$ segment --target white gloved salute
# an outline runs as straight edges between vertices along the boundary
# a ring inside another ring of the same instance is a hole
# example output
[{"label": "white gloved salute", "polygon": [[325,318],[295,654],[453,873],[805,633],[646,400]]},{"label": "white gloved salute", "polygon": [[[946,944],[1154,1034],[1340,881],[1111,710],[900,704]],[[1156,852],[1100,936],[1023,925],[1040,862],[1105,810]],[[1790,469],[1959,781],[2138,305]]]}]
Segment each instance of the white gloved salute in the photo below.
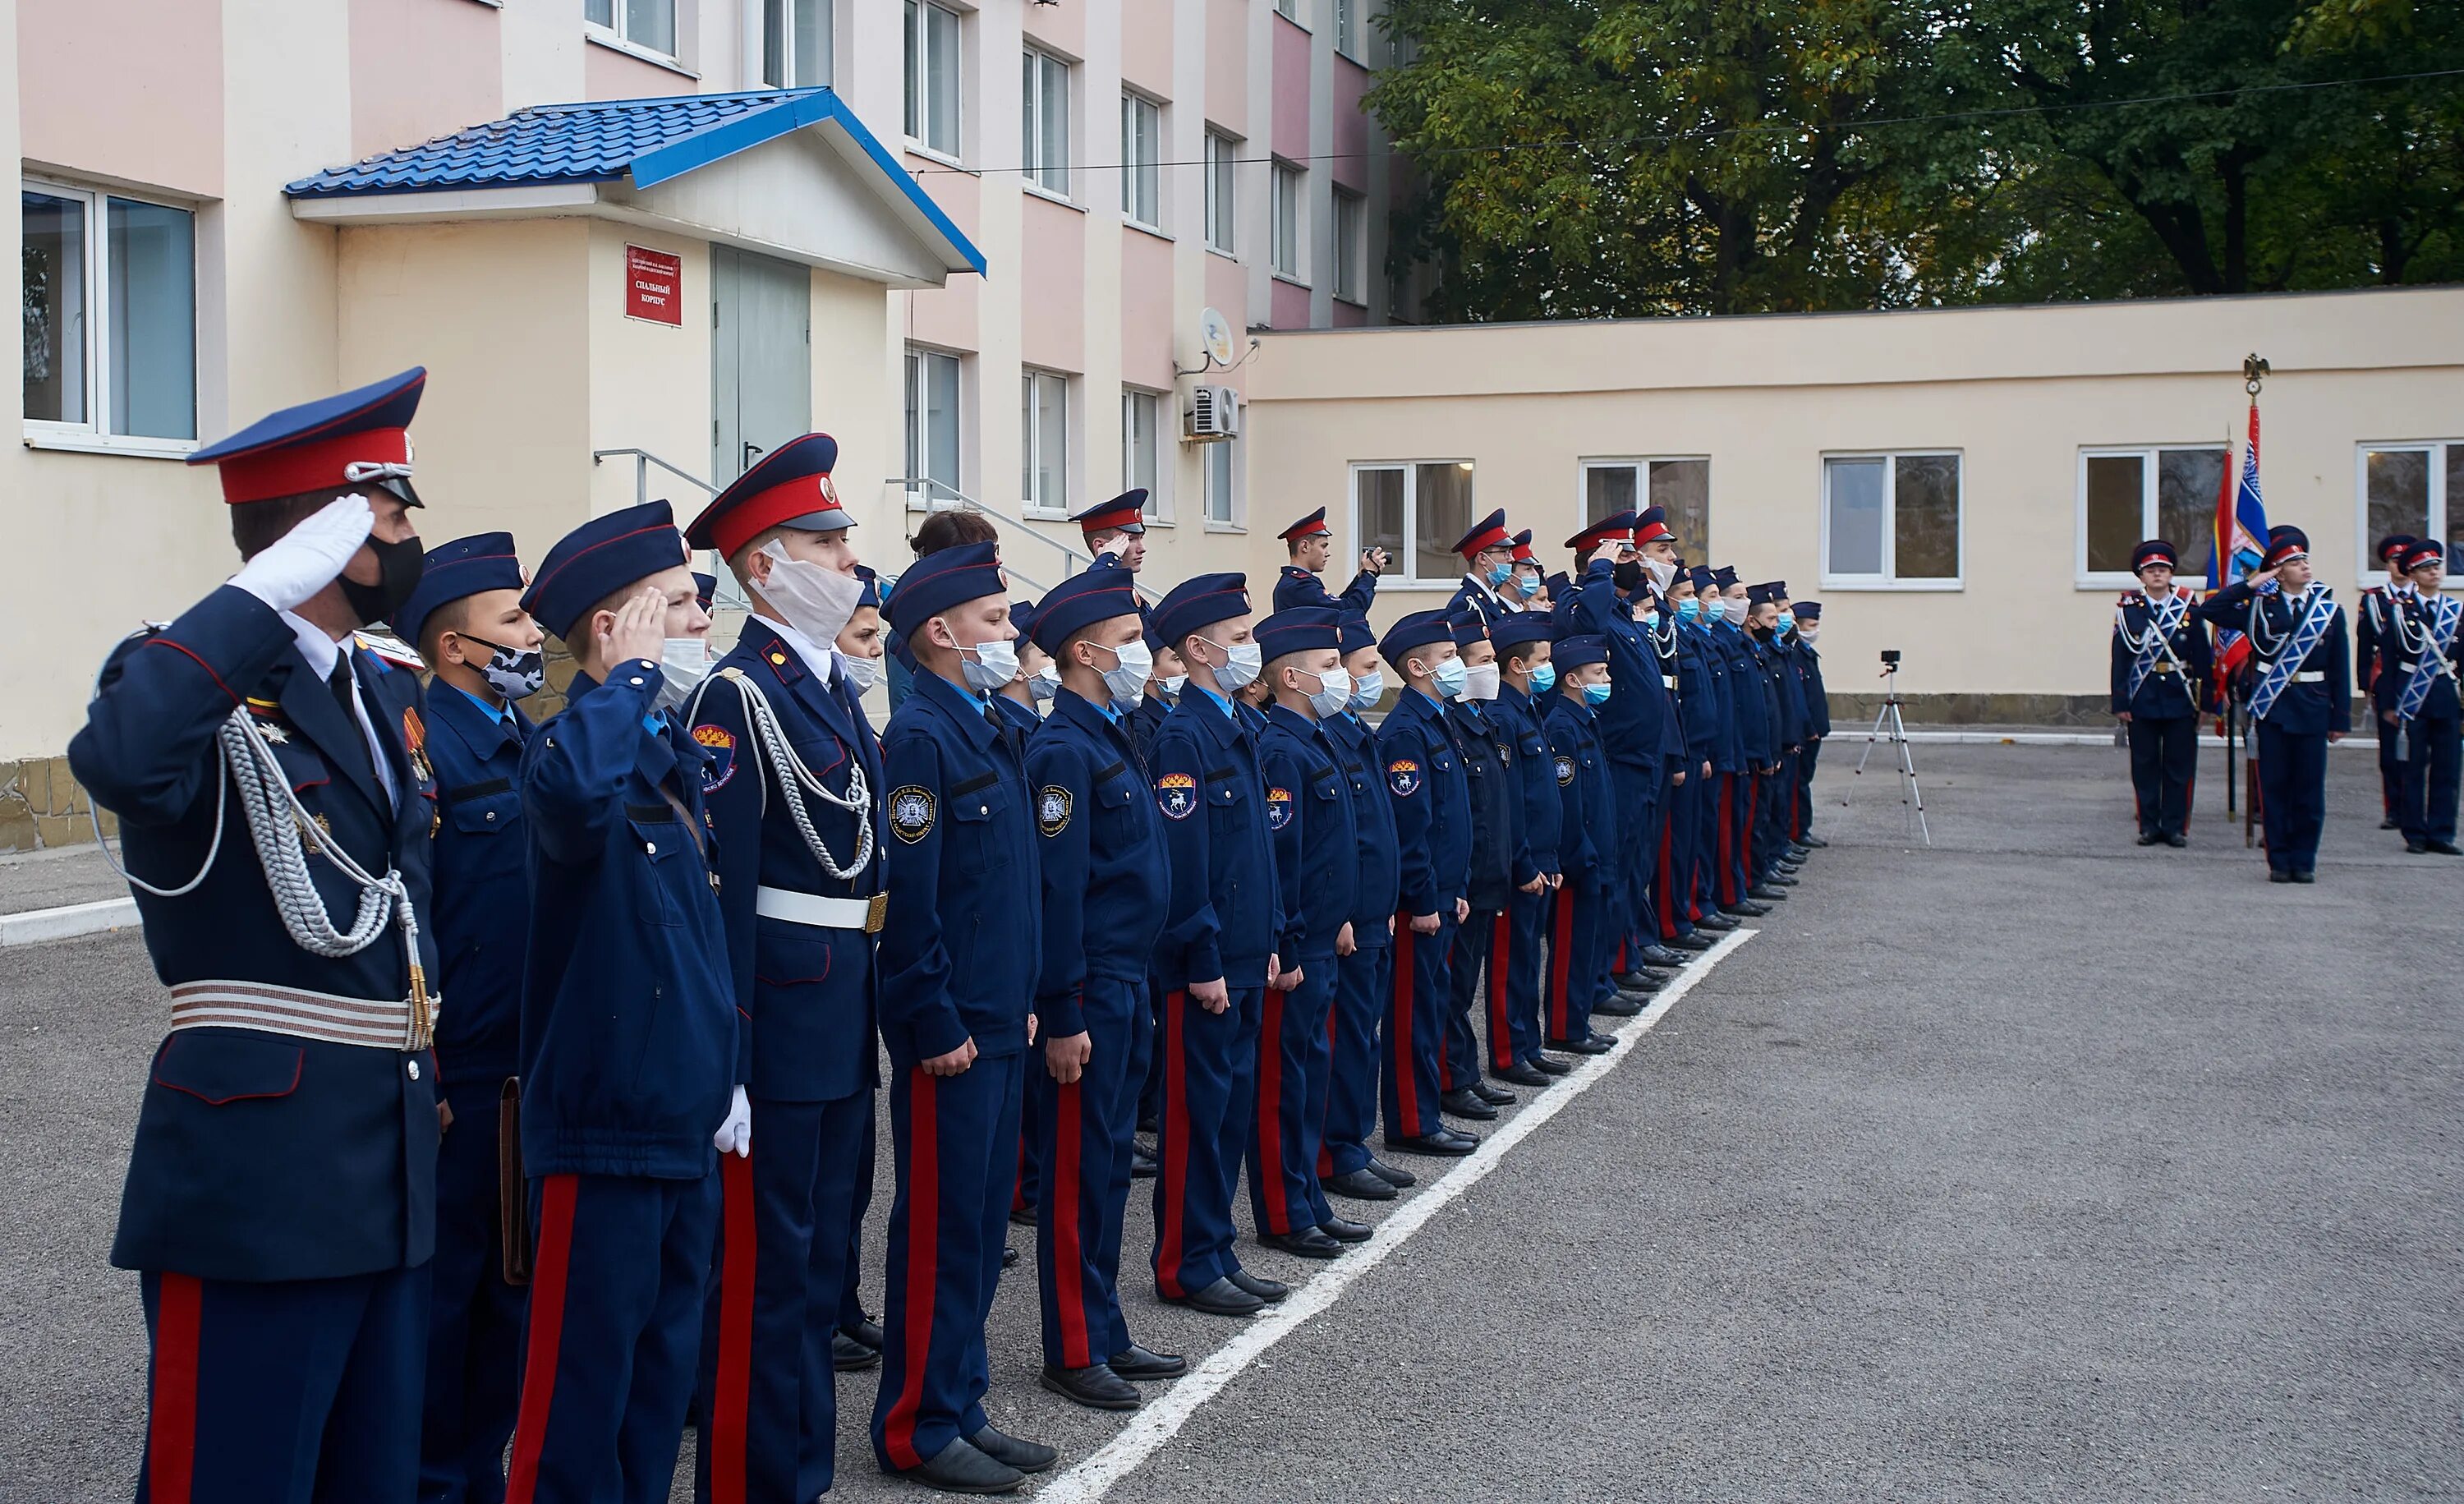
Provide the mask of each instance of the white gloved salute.
[{"label": "white gloved salute", "polygon": [[727,1115],[714,1135],[714,1144],[722,1153],[732,1153],[749,1159],[751,1115],[748,1095],[744,1086],[735,1087]]},{"label": "white gloved salute", "polygon": [[369,536],[375,522],[371,506],[363,496],[353,494],[337,498],[253,557],[230,582],[277,610],[294,610],[337,579]]}]

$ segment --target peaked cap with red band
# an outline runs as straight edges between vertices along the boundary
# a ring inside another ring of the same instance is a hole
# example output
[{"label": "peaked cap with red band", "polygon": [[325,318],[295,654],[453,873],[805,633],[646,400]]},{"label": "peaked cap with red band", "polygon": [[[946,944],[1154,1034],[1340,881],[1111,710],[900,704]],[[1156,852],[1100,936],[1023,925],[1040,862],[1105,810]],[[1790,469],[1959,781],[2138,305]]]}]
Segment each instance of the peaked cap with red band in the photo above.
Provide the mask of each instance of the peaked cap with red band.
[{"label": "peaked cap with red band", "polygon": [[2268,544],[2261,560],[2261,569],[2274,569],[2294,556],[2307,557],[2309,542],[2305,533],[2299,528],[2287,524],[2270,528]]},{"label": "peaked cap with red band", "polygon": [[344,393],[275,411],[243,430],[187,455],[187,463],[218,465],[225,502],[238,504],[376,481],[383,476],[349,474],[354,467],[402,467],[393,475],[407,476],[411,452],[407,429],[424,390],[426,368],[417,367]]},{"label": "peaked cap with red band", "polygon": [[1331,528],[1326,521],[1326,508],[1322,506],[1289,525],[1278,535],[1280,539],[1288,542],[1308,538],[1332,535]]},{"label": "peaked cap with red band", "polygon": [[1505,526],[1505,514],[1501,508],[1493,512],[1473,526],[1453,547],[1453,551],[1469,561],[1485,550],[1510,546],[1510,540]]},{"label": "peaked cap with red band", "polygon": [[1514,563],[1538,565],[1539,562],[1531,549],[1532,531],[1527,528],[1513,534],[1511,541],[1513,551],[1512,555]]},{"label": "peaked cap with red band", "polygon": [[1635,542],[1639,544],[1664,539],[1673,540],[1675,536],[1666,524],[1664,508],[1655,505],[1637,514],[1635,520]]},{"label": "peaked cap with red band", "polygon": [[684,532],[693,548],[715,548],[722,558],[731,558],[747,543],[770,528],[786,526],[807,531],[831,531],[853,526],[853,520],[843,509],[829,476],[839,452],[836,440],[826,433],[807,433],[776,448],[719,494]]},{"label": "peaked cap with red band", "polygon": [[2417,568],[2434,562],[2443,565],[2445,562],[2444,548],[2438,541],[2425,539],[2409,542],[2403,549],[2399,557],[2399,569],[2408,575]]},{"label": "peaked cap with red band", "polygon": [[1635,512],[1627,510],[1614,513],[1597,520],[1567,541],[1563,546],[1580,553],[1613,540],[1630,541],[1637,520]]},{"label": "peaked cap with red band", "polygon": [[1120,531],[1140,536],[1145,530],[1144,508],[1150,494],[1146,488],[1133,488],[1107,501],[1099,503],[1072,516],[1069,520],[1079,524],[1086,535],[1111,531]]}]

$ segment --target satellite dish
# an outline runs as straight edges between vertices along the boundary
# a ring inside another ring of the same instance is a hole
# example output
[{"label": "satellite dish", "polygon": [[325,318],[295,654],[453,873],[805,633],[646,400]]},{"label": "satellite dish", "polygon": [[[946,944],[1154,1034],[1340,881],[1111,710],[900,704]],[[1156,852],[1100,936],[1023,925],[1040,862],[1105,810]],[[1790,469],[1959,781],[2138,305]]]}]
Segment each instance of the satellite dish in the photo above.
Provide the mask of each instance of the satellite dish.
[{"label": "satellite dish", "polygon": [[1199,328],[1202,349],[1212,364],[1229,366],[1237,354],[1236,333],[1229,320],[1215,308],[1207,307],[1201,310]]}]

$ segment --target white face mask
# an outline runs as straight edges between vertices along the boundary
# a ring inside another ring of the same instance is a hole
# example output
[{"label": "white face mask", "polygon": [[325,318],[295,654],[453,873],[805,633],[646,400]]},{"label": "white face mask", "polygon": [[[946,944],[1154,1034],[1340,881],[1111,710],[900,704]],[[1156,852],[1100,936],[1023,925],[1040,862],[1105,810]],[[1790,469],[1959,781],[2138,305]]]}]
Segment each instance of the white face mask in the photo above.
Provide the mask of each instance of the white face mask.
[{"label": "white face mask", "polygon": [[840,669],[853,692],[860,697],[872,689],[879,681],[881,671],[881,660],[877,658],[852,657],[841,654],[839,658]]},{"label": "white face mask", "polygon": [[843,574],[810,562],[790,558],[780,540],[774,539],[759,551],[772,562],[766,578],[750,587],[790,626],[816,645],[831,644],[850,619],[864,589],[865,581],[852,574]]},{"label": "white face mask", "polygon": [[1795,634],[1808,644],[1814,644],[1819,637],[1819,628],[1800,621]]},{"label": "white face mask", "polygon": [[1057,668],[1047,664],[1029,677],[1028,683],[1032,698],[1038,703],[1048,702],[1057,697],[1061,682]]},{"label": "white face mask", "polygon": [[1675,577],[1676,566],[1674,562],[1649,558],[1642,561],[1658,591],[1664,593]]},{"label": "white face mask", "polygon": [[1465,667],[1463,687],[1459,697],[1466,701],[1487,701],[1496,699],[1501,682],[1501,670],[1495,662]]},{"label": "white face mask", "polygon": [[1116,709],[1133,706],[1141,697],[1153,671],[1153,654],[1142,641],[1132,641],[1111,649],[1117,659],[1116,667],[1101,672],[1102,680]]},{"label": "white face mask", "polygon": [[1181,674],[1169,675],[1155,681],[1159,689],[1160,696],[1167,705],[1177,705],[1187,682],[1187,675]]},{"label": "white face mask", "polygon": [[662,685],[654,704],[655,711],[664,712],[682,704],[708,674],[710,659],[707,639],[696,637],[663,639],[661,659]]},{"label": "white face mask", "polygon": [[1353,689],[1350,698],[1350,707],[1355,710],[1367,709],[1375,705],[1382,696],[1384,686],[1382,671],[1374,669],[1353,681]]},{"label": "white face mask", "polygon": [[1347,707],[1353,694],[1353,681],[1346,671],[1338,667],[1315,675],[1321,688],[1308,697],[1313,714],[1321,719],[1335,715]]},{"label": "white face mask", "polygon": [[1215,672],[1219,688],[1228,694],[1237,693],[1256,680],[1263,669],[1263,648],[1254,642],[1227,646],[1203,638],[1199,638],[1227,654],[1227,662]]},{"label": "white face mask", "polygon": [[988,640],[979,644],[960,647],[962,675],[968,687],[982,695],[996,694],[1019,676],[1019,661],[1014,643],[1006,640]]}]

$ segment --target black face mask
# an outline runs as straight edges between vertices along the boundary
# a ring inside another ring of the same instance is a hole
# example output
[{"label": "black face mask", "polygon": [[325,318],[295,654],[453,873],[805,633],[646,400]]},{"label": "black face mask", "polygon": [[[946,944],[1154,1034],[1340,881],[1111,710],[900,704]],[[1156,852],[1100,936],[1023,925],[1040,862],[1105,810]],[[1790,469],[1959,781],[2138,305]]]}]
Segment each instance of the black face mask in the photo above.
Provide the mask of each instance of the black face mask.
[{"label": "black face mask", "polygon": [[1639,586],[1645,576],[1640,561],[1628,561],[1614,564],[1612,574],[1613,582],[1619,590],[1630,592]]},{"label": "black face mask", "polygon": [[370,586],[344,577],[340,581],[345,600],[363,624],[387,623],[418,586],[424,571],[424,551],[416,535],[392,543],[370,537],[365,545],[376,554],[380,569],[380,581]]}]

